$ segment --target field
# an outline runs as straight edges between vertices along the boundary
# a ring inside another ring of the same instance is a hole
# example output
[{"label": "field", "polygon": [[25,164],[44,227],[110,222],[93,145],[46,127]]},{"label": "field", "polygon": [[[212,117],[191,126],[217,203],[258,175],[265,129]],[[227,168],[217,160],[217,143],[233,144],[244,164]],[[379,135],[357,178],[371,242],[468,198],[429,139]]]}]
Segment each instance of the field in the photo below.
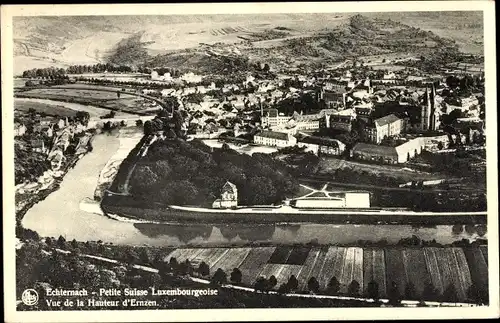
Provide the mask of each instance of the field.
[{"label": "field", "polygon": [[[181,248],[175,250],[163,259],[168,262],[173,256],[179,263],[187,259],[196,266],[202,261],[208,263],[212,275],[219,267],[229,275],[234,268],[239,268],[243,276],[242,283],[247,286],[252,286],[258,277],[268,278],[274,276],[277,280],[276,290],[281,284],[286,284],[293,274],[299,281],[298,291],[308,291],[308,281],[313,277],[319,281],[320,293],[327,291],[329,283],[334,277],[339,281],[339,295],[357,295],[369,297],[369,285],[372,281],[376,283],[379,297],[384,298],[390,297],[396,285],[397,295],[403,299],[425,299],[430,300],[467,301],[469,289],[474,282],[481,288],[487,288],[488,267],[481,248],[435,247],[413,248],[392,247],[388,248],[331,247],[280,246],[274,247],[218,248]],[[437,290],[436,296],[426,296],[425,289],[429,285]]]},{"label": "field", "polygon": [[14,109],[19,111],[26,112],[30,109],[34,109],[37,113],[43,113],[47,115],[62,117],[72,117],[76,116],[77,111],[65,108],[64,106],[58,105],[47,104],[36,102],[29,101],[25,100],[14,100]]},{"label": "field", "polygon": [[28,98],[48,99],[92,105],[116,111],[135,112],[139,112],[145,108],[144,104],[152,101],[133,95],[120,93],[119,98],[116,91],[112,89],[94,88],[76,87],[74,88],[52,87],[50,88],[38,88],[16,93],[16,97]]}]

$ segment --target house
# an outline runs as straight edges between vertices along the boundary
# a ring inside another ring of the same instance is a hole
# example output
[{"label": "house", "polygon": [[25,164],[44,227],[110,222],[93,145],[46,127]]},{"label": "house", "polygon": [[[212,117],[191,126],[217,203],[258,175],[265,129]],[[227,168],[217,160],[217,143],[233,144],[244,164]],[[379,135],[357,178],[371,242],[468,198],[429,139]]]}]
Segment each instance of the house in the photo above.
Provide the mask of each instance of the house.
[{"label": "house", "polygon": [[57,149],[53,150],[53,152],[52,150],[47,159],[50,161],[52,170],[59,170],[61,166],[65,159],[65,157],[62,151],[63,150]]},{"label": "house", "polygon": [[49,137],[52,137],[53,135],[53,127],[51,126],[43,126],[41,132],[45,134]]},{"label": "house", "polygon": [[278,109],[261,109],[261,123],[263,128],[270,127],[268,128],[280,127],[286,125],[291,118],[290,116],[286,116],[282,113],[278,113]]},{"label": "house", "polygon": [[318,96],[318,101],[323,101],[324,103],[326,108],[345,107],[346,103],[346,98],[347,92],[344,88],[340,90],[334,91],[329,91],[321,90]]},{"label": "house", "polygon": [[187,83],[200,83],[202,80],[202,76],[194,74],[192,71],[181,76],[180,79]]},{"label": "house", "polygon": [[300,114],[295,111],[292,117],[298,130],[312,130],[319,129],[320,124],[319,121],[319,115],[315,114],[310,115],[306,115]]},{"label": "house", "polygon": [[37,152],[46,153],[48,149],[45,146],[45,144],[43,140],[41,139],[34,139],[30,141],[30,144],[33,150],[33,151]]},{"label": "house", "polygon": [[345,150],[345,144],[344,144],[338,140],[329,138],[318,137],[312,136],[307,136],[297,141],[297,147],[305,147],[309,150],[313,152],[317,155],[321,154],[328,155],[337,156],[342,154]]},{"label": "house", "polygon": [[350,152],[350,157],[361,160],[372,161],[389,164],[404,163],[422,152],[425,142],[422,138],[415,138],[396,146],[386,146],[363,143],[357,143]]},{"label": "house", "polygon": [[326,124],[326,128],[329,128],[342,131],[350,132],[352,128],[352,122],[354,119],[354,117],[350,115],[333,115],[329,116],[325,116]]},{"label": "house", "polygon": [[404,120],[397,117],[393,114],[389,115],[381,118],[375,119],[371,125],[366,128],[366,136],[371,142],[379,144],[384,138],[394,136],[400,134],[404,128]]},{"label": "house", "polygon": [[221,198],[214,201],[212,205],[213,208],[233,208],[238,206],[238,191],[236,185],[228,181],[223,185],[221,192]]},{"label": "house", "polygon": [[61,129],[65,127],[66,125],[65,120],[61,119],[59,119],[59,121],[57,123],[58,129]]},{"label": "house", "polygon": [[27,129],[25,125],[23,124],[17,124],[15,125],[14,134],[16,136],[21,136],[25,134]]},{"label": "house", "polygon": [[254,143],[267,146],[278,147],[280,148],[285,147],[294,146],[297,142],[295,137],[289,133],[270,131],[262,131],[254,136]]}]

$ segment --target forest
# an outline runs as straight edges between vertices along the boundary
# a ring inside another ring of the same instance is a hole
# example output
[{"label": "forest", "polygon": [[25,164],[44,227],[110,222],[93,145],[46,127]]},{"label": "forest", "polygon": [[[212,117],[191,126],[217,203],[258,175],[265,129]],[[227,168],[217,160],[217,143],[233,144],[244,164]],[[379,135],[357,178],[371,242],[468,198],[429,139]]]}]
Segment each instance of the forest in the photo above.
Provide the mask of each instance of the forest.
[{"label": "forest", "polygon": [[221,188],[227,180],[233,183],[239,188],[239,205],[260,205],[280,203],[284,199],[295,193],[299,189],[298,182],[289,173],[285,164],[266,155],[257,153],[252,155],[241,154],[224,146],[219,149],[212,149],[200,142],[187,142],[180,140],[158,140],[149,147],[147,155],[141,158],[137,163],[130,180],[131,193],[135,196],[147,201],[161,202],[162,204],[199,205],[209,206],[220,194]]}]

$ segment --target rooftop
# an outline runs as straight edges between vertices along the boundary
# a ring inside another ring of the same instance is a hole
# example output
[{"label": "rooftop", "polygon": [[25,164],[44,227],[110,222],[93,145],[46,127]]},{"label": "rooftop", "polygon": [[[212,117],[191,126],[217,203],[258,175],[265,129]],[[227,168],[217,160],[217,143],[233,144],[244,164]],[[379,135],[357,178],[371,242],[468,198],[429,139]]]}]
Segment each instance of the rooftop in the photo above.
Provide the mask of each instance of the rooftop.
[{"label": "rooftop", "polygon": [[392,114],[391,114],[384,117],[374,120],[374,122],[377,127],[381,127],[395,122],[399,120],[400,120],[396,115]]},{"label": "rooftop", "polygon": [[287,140],[289,139],[289,135],[287,133],[271,131],[263,131],[259,133],[254,136],[269,138],[288,141]]},{"label": "rooftop", "polygon": [[358,143],[353,147],[352,151],[355,152],[364,152],[366,153],[387,156],[392,156],[397,157],[398,155],[396,150],[395,147],[384,146],[371,144],[363,143]]},{"label": "rooftop", "polygon": [[300,139],[299,142],[321,145],[326,146],[334,147],[338,148],[339,147],[339,141],[335,139],[320,137],[311,136],[307,136],[305,137]]}]

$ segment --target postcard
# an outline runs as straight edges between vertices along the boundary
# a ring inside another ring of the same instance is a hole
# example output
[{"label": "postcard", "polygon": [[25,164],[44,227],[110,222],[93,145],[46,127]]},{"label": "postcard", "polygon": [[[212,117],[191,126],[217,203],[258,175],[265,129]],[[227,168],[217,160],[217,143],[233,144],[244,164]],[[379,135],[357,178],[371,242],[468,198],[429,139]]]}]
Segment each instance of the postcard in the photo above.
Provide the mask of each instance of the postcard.
[{"label": "postcard", "polygon": [[497,124],[494,2],[488,1],[415,1],[407,2],[367,2],[188,4],[21,5],[2,6],[2,91],[4,286],[6,322],[91,322],[193,321],[482,318],[499,317],[498,276]]}]

